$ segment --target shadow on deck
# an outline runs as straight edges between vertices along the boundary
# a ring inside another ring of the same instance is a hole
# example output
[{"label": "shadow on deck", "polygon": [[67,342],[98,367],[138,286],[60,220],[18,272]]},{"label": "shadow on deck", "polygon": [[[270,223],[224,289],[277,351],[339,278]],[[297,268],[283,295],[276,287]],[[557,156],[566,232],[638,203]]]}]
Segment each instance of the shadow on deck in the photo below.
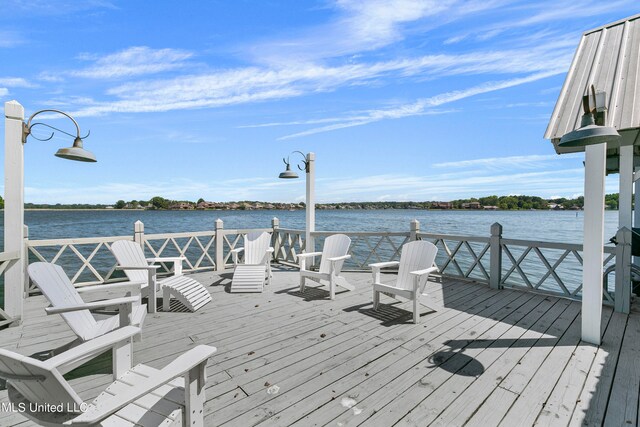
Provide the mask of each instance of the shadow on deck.
[{"label": "shadow on deck", "polygon": [[[196,313],[188,313],[173,304],[171,312],[147,316],[142,341],[135,344],[135,360],[159,368],[196,344],[212,344],[219,349],[208,365],[206,425],[369,425],[373,426],[404,425],[586,425],[616,424],[637,425],[640,370],[635,367],[640,343],[640,316],[614,313],[606,307],[603,312],[603,346],[595,347],[580,342],[580,304],[568,300],[512,290],[493,291],[484,285],[447,279],[427,284],[431,308],[423,307],[420,325],[411,324],[410,306],[383,296],[380,311],[372,311],[370,274],[346,273],[357,290],[337,293],[335,301],[329,301],[326,288],[309,286],[302,295],[297,287],[298,273],[290,270],[280,270],[263,294],[229,294],[230,274],[202,273],[192,275],[210,290],[214,301]],[[43,297],[28,298],[24,325],[0,331],[1,345],[27,355],[47,351],[74,340],[74,336],[58,316],[45,317]],[[83,399],[92,400],[110,380],[110,355],[104,355],[74,372],[72,383]],[[0,411],[0,425],[28,425],[21,415]],[[0,402],[7,402],[6,391],[0,391]]]}]

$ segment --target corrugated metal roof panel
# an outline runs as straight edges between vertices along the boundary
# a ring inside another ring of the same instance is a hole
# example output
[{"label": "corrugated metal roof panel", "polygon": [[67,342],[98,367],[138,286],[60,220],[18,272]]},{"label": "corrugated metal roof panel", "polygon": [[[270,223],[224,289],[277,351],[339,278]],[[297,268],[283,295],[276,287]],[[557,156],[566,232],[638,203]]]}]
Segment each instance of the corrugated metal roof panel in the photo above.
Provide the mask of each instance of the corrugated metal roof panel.
[{"label": "corrugated metal roof panel", "polygon": [[638,134],[637,130],[640,126],[640,15],[636,15],[584,33],[582,37],[545,134],[545,139],[550,139],[558,153],[584,151],[580,147],[568,149],[558,148],[557,143],[563,135],[579,127],[582,114],[582,98],[593,83],[598,91],[603,90],[607,92],[608,124],[617,127],[623,137],[624,142],[634,142]]}]

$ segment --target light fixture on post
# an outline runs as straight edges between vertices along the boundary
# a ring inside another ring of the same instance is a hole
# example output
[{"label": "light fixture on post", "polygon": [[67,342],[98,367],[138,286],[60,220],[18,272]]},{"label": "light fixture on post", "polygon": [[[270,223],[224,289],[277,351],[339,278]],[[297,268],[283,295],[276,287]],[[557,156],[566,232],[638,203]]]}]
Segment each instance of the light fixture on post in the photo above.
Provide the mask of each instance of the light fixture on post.
[{"label": "light fixture on post", "polygon": [[604,221],[604,208],[606,161],[607,143],[619,140],[620,136],[615,128],[606,126],[606,104],[603,92],[601,99],[596,96],[595,86],[590,87],[593,98],[593,108],[590,107],[589,94],[583,97],[584,112],[581,123],[581,127],[564,135],[558,145],[562,147],[585,147],[584,215],[583,267],[582,282],[582,340],[597,345],[601,343],[601,333],[603,269]]},{"label": "light fixture on post", "polygon": [[[596,94],[595,88],[592,84],[591,89],[594,105],[593,110],[590,106],[589,95],[583,96],[583,105],[584,113],[581,119],[581,127],[570,132],[564,135],[558,144],[561,147],[580,147],[608,142],[614,142],[622,138],[614,127],[605,126],[606,120],[606,108],[604,108],[605,100],[599,101],[597,95],[603,94],[603,92]],[[596,125],[596,121],[600,123]]]},{"label": "light fixture on post", "polygon": [[[82,138],[78,124],[70,115],[62,111],[49,109],[39,111],[31,115],[25,123],[24,118],[24,107],[16,101],[5,102],[5,179],[4,184],[5,198],[4,221],[4,252],[15,253],[17,257],[16,261],[5,269],[5,281],[4,310],[11,319],[17,322],[21,322],[23,314],[23,303],[24,297],[26,260],[23,248],[24,240],[24,146],[29,135],[39,140],[44,141],[50,140],[57,131],[75,138],[72,147],[59,149],[55,155],[62,158],[86,162],[96,162],[95,156],[83,148]],[[41,122],[33,122],[34,118],[44,112],[60,114],[70,119],[75,126],[76,131],[75,135]],[[32,128],[39,125],[44,126],[54,130],[48,138],[39,138],[31,134]]]},{"label": "light fixture on post", "polygon": [[[315,248],[314,239],[312,234],[315,230],[315,153],[311,152],[306,155],[300,151],[295,151],[290,154],[300,154],[303,158],[298,166],[298,169],[306,172],[306,216],[305,239],[305,248],[306,252],[314,252]],[[286,159],[282,158],[287,168],[283,172],[279,174],[279,178],[284,179],[293,179],[298,178],[298,174],[291,170],[289,156]]]},{"label": "light fixture on post", "polygon": [[[28,135],[31,135],[31,130],[34,126],[41,125],[54,130],[49,137],[42,139],[32,135],[36,139],[43,141],[48,141],[53,137],[56,131],[70,136],[75,138],[72,147],[58,149],[54,156],[71,160],[87,162],[97,162],[96,158],[94,154],[88,151],[83,148],[83,139],[89,137],[90,131],[83,137],[80,136],[80,129],[78,123],[68,114],[62,111],[53,109],[44,109],[32,114],[23,126],[23,133],[22,144],[26,143]],[[33,119],[39,114],[48,112],[51,113],[57,113],[67,117],[74,123],[76,130],[76,136],[67,132],[44,123],[38,122],[32,123]]]}]

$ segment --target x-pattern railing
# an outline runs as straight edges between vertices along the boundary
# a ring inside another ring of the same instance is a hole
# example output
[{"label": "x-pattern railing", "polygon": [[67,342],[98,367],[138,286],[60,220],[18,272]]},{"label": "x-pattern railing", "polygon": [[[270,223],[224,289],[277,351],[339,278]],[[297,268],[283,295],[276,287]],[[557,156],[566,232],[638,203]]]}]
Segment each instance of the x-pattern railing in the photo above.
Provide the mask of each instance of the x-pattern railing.
[{"label": "x-pattern railing", "polygon": [[[183,272],[190,272],[202,270],[202,269],[215,267],[215,239],[216,233],[212,231],[206,231],[202,232],[175,233],[167,234],[155,234],[145,235],[144,244],[147,253],[151,257],[173,257],[177,256],[184,257],[183,268]],[[161,263],[164,272],[169,272],[172,267],[165,262]]]},{"label": "x-pattern railing", "polygon": [[440,249],[436,261],[440,271],[443,274],[488,282],[490,278],[488,270],[490,243],[490,238],[436,234],[430,233],[419,233],[417,238],[429,240]]},{"label": "x-pattern railing", "polygon": [[[2,279],[0,284],[4,287],[4,274],[7,268],[16,262],[20,257],[20,252],[17,251],[13,252],[4,252],[0,253],[0,278]],[[12,317],[1,308],[0,309],[0,327],[8,325],[14,321]],[[4,307],[4,298],[2,298],[3,302]]]},{"label": "x-pattern railing", "polygon": [[[501,239],[501,249],[508,261],[503,260],[503,273],[500,281],[501,285],[509,287],[522,287],[530,290],[556,294],[571,298],[577,299],[582,290],[581,271],[583,260],[581,254],[582,246],[577,244],[570,244],[507,239]],[[605,268],[615,262],[615,247],[604,247],[605,255],[603,264]],[[603,295],[606,302],[613,303],[615,299],[614,294],[607,289],[603,289]]]},{"label": "x-pattern railing", "polygon": [[[42,240],[30,240],[28,247],[30,262],[39,261],[56,263],[64,266],[66,272],[73,275],[71,279],[72,283],[79,285],[99,284],[119,279],[115,275],[117,263],[111,252],[111,243],[118,240],[131,240],[130,236],[113,236],[104,238],[89,238]],[[98,264],[109,267],[101,272],[93,265]],[[28,290],[30,292],[35,290],[35,286],[31,283]]]},{"label": "x-pattern railing", "polygon": [[304,232],[303,230],[282,229],[278,229],[274,237],[274,260],[281,262],[292,264],[298,264],[297,255],[305,251]]}]

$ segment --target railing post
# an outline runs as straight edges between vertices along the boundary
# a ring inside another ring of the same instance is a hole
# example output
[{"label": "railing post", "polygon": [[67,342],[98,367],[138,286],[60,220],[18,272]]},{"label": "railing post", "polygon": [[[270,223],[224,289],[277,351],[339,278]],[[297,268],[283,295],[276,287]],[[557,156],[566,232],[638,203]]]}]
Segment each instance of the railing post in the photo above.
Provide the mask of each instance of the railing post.
[{"label": "railing post", "polygon": [[215,259],[216,265],[215,267],[216,271],[222,271],[225,269],[224,254],[224,225],[222,219],[217,219],[215,222]]},{"label": "railing post", "polygon": [[142,221],[139,220],[134,223],[134,242],[138,243],[142,248],[144,252],[144,225]]},{"label": "railing post", "polygon": [[503,228],[502,225],[497,222],[491,225],[490,248],[490,288],[495,289],[501,289],[502,287],[501,283],[502,263],[502,254],[501,241]]},{"label": "railing post", "polygon": [[410,241],[413,241],[418,240],[418,233],[420,233],[420,222],[416,219],[415,219],[410,222]]},{"label": "railing post", "polygon": [[632,232],[626,227],[621,227],[616,234],[617,245],[616,250],[615,277],[615,290],[614,307],[616,312],[626,313],[630,313],[631,283],[631,248]]},{"label": "railing post", "polygon": [[280,235],[279,230],[280,226],[280,222],[278,218],[274,217],[271,222],[272,222],[272,226],[273,232],[272,232],[274,252],[273,251],[272,257],[274,262],[277,262],[280,246]]}]

